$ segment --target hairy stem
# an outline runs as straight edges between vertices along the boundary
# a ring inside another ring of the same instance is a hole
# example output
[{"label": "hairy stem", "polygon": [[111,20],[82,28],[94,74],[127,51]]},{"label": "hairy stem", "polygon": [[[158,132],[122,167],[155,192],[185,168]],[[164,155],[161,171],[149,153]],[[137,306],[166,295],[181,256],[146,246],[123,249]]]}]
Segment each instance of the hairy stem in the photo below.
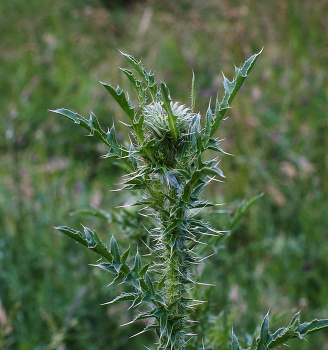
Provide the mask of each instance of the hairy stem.
[{"label": "hairy stem", "polygon": [[[176,350],[181,350],[185,349],[185,339],[186,313],[187,306],[184,300],[184,295],[186,291],[184,284],[187,271],[185,267],[184,254],[187,248],[183,237],[180,237],[175,240],[175,244],[171,248],[170,244],[171,240],[163,238],[164,252],[164,263],[166,267],[166,278],[163,289],[163,297],[168,309],[169,314],[168,321],[171,325],[171,338],[169,342],[165,339],[162,340],[158,348],[159,350],[163,350],[167,349],[167,344],[170,343],[169,350],[173,339]],[[176,232],[172,235],[177,235],[180,233]]]},{"label": "hairy stem", "polygon": [[[161,225],[160,233],[157,238],[157,247],[163,268],[164,283],[161,293],[166,306],[165,311],[167,315],[167,325],[161,335],[159,341],[157,350],[165,350],[169,349],[184,350],[186,346],[186,335],[185,331],[186,327],[188,311],[189,306],[185,297],[186,291],[186,284],[189,283],[188,274],[190,265],[191,255],[188,246],[188,241],[183,230],[178,227],[183,226],[183,222],[186,217],[186,211],[180,207],[173,215],[168,216],[164,214],[160,217]],[[173,206],[167,205],[164,212],[169,213],[174,213]],[[174,223],[175,228],[171,231],[168,228]]]}]

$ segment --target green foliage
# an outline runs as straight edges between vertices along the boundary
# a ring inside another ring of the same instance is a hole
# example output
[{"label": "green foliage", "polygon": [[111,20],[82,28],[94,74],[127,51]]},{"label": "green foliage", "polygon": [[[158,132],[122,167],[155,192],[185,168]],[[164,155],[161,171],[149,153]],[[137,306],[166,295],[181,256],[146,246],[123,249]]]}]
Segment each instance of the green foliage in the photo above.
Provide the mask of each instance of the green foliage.
[{"label": "green foliage", "polygon": [[[287,342],[292,339],[298,338],[302,340],[305,340],[306,335],[313,333],[328,327],[328,320],[314,320],[310,322],[307,322],[300,324],[300,313],[298,312],[293,318],[290,323],[288,327],[279,328],[275,333],[270,333],[269,328],[269,315],[267,314],[264,318],[261,327],[259,336],[254,337],[252,341],[249,345],[245,350],[259,350],[274,349],[282,345],[286,345]],[[239,345],[236,335],[232,332],[232,350],[244,350]]]},{"label": "green foliage", "polygon": [[[193,78],[191,97],[191,109],[173,101],[166,83],[156,84],[154,76],[130,55],[123,54],[139,76],[139,81],[131,70],[122,69],[137,92],[139,105],[136,109],[125,92],[119,87],[115,88],[109,84],[101,83],[120,106],[129,120],[130,142],[124,144],[118,141],[114,126],[107,132],[103,131],[95,115],[91,111],[89,120],[67,109],[59,109],[52,111],[70,119],[100,139],[109,149],[105,157],[115,158],[124,163],[127,174],[122,184],[122,190],[134,190],[141,191],[141,199],[131,205],[143,206],[138,213],[146,212],[145,216],[153,221],[155,227],[149,231],[152,242],[150,253],[152,258],[147,264],[143,263],[138,250],[132,262],[128,262],[130,247],[122,254],[113,235],[108,248],[94,232],[85,226],[83,234],[64,225],[56,228],[100,255],[102,259],[96,266],[114,275],[113,281],[130,284],[133,288],[133,292],[124,292],[105,304],[111,304],[118,301],[132,301],[130,308],[145,304],[149,309],[138,314],[129,324],[142,319],[152,319],[141,333],[154,329],[158,337],[157,350],[185,350],[191,336],[196,335],[189,332],[192,312],[201,301],[193,298],[190,292],[193,286],[199,284],[191,278],[191,269],[205,258],[199,254],[198,244],[204,244],[203,240],[207,236],[220,237],[224,232],[213,228],[205,221],[197,217],[193,209],[201,209],[214,204],[199,199],[201,192],[207,184],[217,177],[225,178],[221,169],[217,167],[219,159],[204,160],[203,153],[208,150],[224,153],[220,146],[220,141],[213,136],[222,122],[233,99],[255,63],[260,53],[254,55],[247,60],[241,68],[235,68],[235,78],[231,81],[224,77],[223,84],[225,92],[220,103],[217,97],[213,111],[210,104],[207,110],[205,120],[198,114],[193,112],[195,99],[194,82]],[[259,336],[254,337],[247,350],[259,350],[272,349],[296,337],[303,339],[306,335],[321,329],[328,327],[328,320],[315,320],[309,323],[299,324],[299,314],[296,314],[288,328],[282,328],[272,334],[269,331],[269,316],[264,317]],[[259,196],[246,203],[242,203],[234,216],[228,223],[228,228],[232,229]],[[236,336],[232,333],[232,350],[243,350],[239,345]]]}]

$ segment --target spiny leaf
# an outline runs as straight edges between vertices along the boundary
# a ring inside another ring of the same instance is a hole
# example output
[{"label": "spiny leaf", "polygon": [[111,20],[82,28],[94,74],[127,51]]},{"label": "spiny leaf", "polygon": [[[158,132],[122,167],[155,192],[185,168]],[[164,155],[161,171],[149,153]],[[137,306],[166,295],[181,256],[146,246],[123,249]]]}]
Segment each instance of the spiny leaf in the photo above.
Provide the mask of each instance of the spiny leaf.
[{"label": "spiny leaf", "polygon": [[59,226],[54,228],[56,229],[67,235],[75,240],[80,243],[87,247],[88,247],[88,244],[86,240],[80,231],[77,231],[66,226]]},{"label": "spiny leaf", "polygon": [[227,104],[228,104],[228,100],[232,93],[235,86],[235,85],[234,81],[229,81],[223,74],[224,81],[223,79],[223,84],[225,91],[225,96],[224,101],[227,100]]},{"label": "spiny leaf", "polygon": [[134,120],[134,109],[132,105],[130,100],[126,98],[125,92],[118,87],[116,89],[112,86],[109,84],[105,84],[107,83],[100,82],[106,89],[114,98],[124,111],[132,124]]},{"label": "spiny leaf", "polygon": [[127,54],[123,52],[121,52],[123,56],[127,59],[132,66],[137,72],[144,81],[147,82],[147,78],[145,69],[143,67],[142,63],[137,61],[132,55]]},{"label": "spiny leaf", "polygon": [[198,114],[196,114],[192,119],[190,127],[190,132],[189,130],[190,135],[191,143],[192,148],[196,150],[197,149],[201,150],[203,148],[202,145],[202,138],[200,132],[200,115]]},{"label": "spiny leaf", "polygon": [[163,290],[162,289],[166,280],[167,279],[165,275],[158,281],[157,285],[157,289],[159,290]]},{"label": "spiny leaf", "polygon": [[112,262],[112,256],[105,245],[102,242],[96,233],[92,231],[88,228],[84,226],[84,236],[81,232],[77,231],[65,226],[61,226],[56,228],[57,229],[64,233],[85,246],[92,250],[107,260],[107,261]]},{"label": "spiny leaf", "polygon": [[110,247],[111,253],[113,257],[114,261],[121,262],[121,258],[119,253],[119,249],[115,238],[112,236],[110,243]]},{"label": "spiny leaf", "polygon": [[77,113],[66,109],[60,108],[61,109],[53,110],[49,110],[52,112],[62,115],[71,120],[75,123],[78,124],[90,132],[90,135],[94,135],[98,137],[102,142],[109,146],[111,146],[110,145],[107,140],[106,133],[102,130],[98,121],[95,115],[91,112],[89,120],[83,117]]},{"label": "spiny leaf", "polygon": [[[126,157],[129,153],[127,149],[120,145],[116,138],[114,125],[109,132],[105,133],[101,128],[99,123],[95,115],[91,111],[89,120],[81,116],[77,113],[66,109],[58,109],[56,110],[50,110],[50,111],[64,116],[78,124],[90,132],[89,136],[95,136],[99,138],[103,143],[110,147],[110,150],[108,154],[103,157]],[[125,164],[131,169],[134,169],[129,159],[124,159]]]},{"label": "spiny leaf", "polygon": [[154,317],[153,313],[154,311],[152,312],[143,312],[139,314],[131,321],[125,324],[124,324],[120,326],[125,326],[133,323],[139,320]]},{"label": "spiny leaf", "polygon": [[142,280],[140,280],[142,284],[145,284],[145,287],[141,287],[144,288],[142,289],[149,290],[150,294],[154,294],[154,289],[153,284],[150,277],[148,273],[146,271],[145,275],[144,275]]},{"label": "spiny leaf", "polygon": [[[181,197],[183,201],[187,202],[191,194],[192,190],[196,190],[196,188],[194,189],[194,186],[197,186],[197,192],[194,191],[193,195],[196,197],[203,187],[206,185],[205,180],[207,176],[214,176],[218,175],[222,177],[224,177],[223,172],[219,169],[215,167],[208,167],[204,166],[198,170],[194,171],[190,179],[185,185]],[[201,182],[200,184],[198,183]]]},{"label": "spiny leaf", "polygon": [[302,336],[305,335],[313,333],[325,328],[328,328],[328,319],[324,319],[318,320],[316,319],[310,322],[306,322],[301,324],[297,327],[297,332],[299,332]]},{"label": "spiny leaf", "polygon": [[122,254],[121,259],[122,263],[125,263],[130,251],[130,246],[127,250],[126,248],[126,251]]},{"label": "spiny leaf", "polygon": [[210,202],[206,201],[190,201],[188,204],[188,205],[190,209],[203,208],[207,207],[214,206],[214,204]]},{"label": "spiny leaf", "polygon": [[137,252],[135,256],[134,268],[133,266],[132,270],[137,274],[139,274],[139,272],[142,266],[141,259],[139,252],[137,250]]},{"label": "spiny leaf", "polygon": [[176,143],[179,136],[179,134],[178,129],[176,124],[177,116],[173,115],[173,113],[171,107],[171,101],[172,101],[167,87],[165,83],[160,83],[163,100],[163,107],[167,113],[168,115],[168,122],[170,130],[171,135],[174,143]]},{"label": "spiny leaf", "polygon": [[141,63],[141,62],[136,61],[133,56],[130,55],[123,52],[121,52],[129,62],[139,75],[142,79],[147,85],[147,87],[152,97],[153,101],[157,100],[156,94],[157,96],[157,85],[155,84],[154,75],[147,72],[146,71]]},{"label": "spiny leaf", "polygon": [[123,184],[124,184],[131,185],[129,184],[136,185],[142,185],[144,181],[143,182],[143,177],[138,175],[135,177],[131,178],[124,181]]},{"label": "spiny leaf", "polygon": [[152,294],[151,299],[154,303],[155,301],[155,304],[163,306],[166,306],[164,299],[158,294]]},{"label": "spiny leaf", "polygon": [[206,114],[206,121],[204,133],[203,138],[203,146],[206,147],[210,138],[211,134],[211,131],[213,123],[213,116],[212,111],[209,104]]},{"label": "spiny leaf", "polygon": [[135,334],[129,337],[132,338],[136,336],[140,335],[146,332],[151,330],[155,330],[158,329],[158,325],[156,324],[149,324],[151,325],[147,325],[142,331]]},{"label": "spiny leaf", "polygon": [[264,318],[262,323],[261,328],[259,340],[259,344],[260,348],[265,347],[269,338],[270,333],[269,330],[269,314],[267,314]]},{"label": "spiny leaf", "polygon": [[130,70],[122,68],[121,69],[128,78],[132,84],[136,91],[138,96],[139,102],[141,107],[145,106],[147,101],[146,90],[142,88],[142,86],[141,81],[137,79],[133,73]]},{"label": "spiny leaf", "polygon": [[232,332],[232,341],[231,346],[232,350],[243,350],[240,346],[237,338],[233,331]]},{"label": "spiny leaf", "polygon": [[130,204],[131,206],[144,205],[149,205],[153,204],[153,200],[150,198],[144,198],[146,199],[142,199],[134,202]]},{"label": "spiny leaf", "polygon": [[118,301],[134,301],[138,293],[122,293],[122,294],[118,296],[109,302],[107,302],[100,305],[106,305],[111,304]]},{"label": "spiny leaf", "polygon": [[179,189],[181,187],[175,176],[175,172],[173,171],[168,171],[167,174],[167,178],[168,182],[170,185],[171,186],[177,189]]},{"label": "spiny leaf", "polygon": [[98,267],[115,275],[117,275],[117,272],[113,265],[109,263],[103,262],[98,264],[94,264],[90,265],[93,266]]},{"label": "spiny leaf", "polygon": [[222,170],[216,167],[214,167],[208,168],[206,167],[201,170],[202,174],[205,174],[209,176],[214,176],[219,175],[221,177],[225,178],[224,174],[223,174]]},{"label": "spiny leaf", "polygon": [[122,150],[121,152],[122,147],[117,140],[116,136],[116,132],[114,124],[113,125],[110,130],[106,135],[106,138],[111,148],[111,150],[110,154],[108,154],[104,157],[117,156],[115,157],[123,155],[122,154]]},{"label": "spiny leaf", "polygon": [[288,326],[283,328],[278,329],[275,333],[271,334],[269,330],[269,318],[268,313],[265,317],[262,323],[260,334],[257,338],[254,337],[252,342],[246,350],[259,350],[274,349],[281,345],[285,345],[289,340],[297,338],[301,339],[305,339],[305,336],[312,333],[323,329],[328,328],[328,319],[318,320],[314,320],[310,322],[307,322],[300,324],[300,313],[298,312],[293,318]]},{"label": "spiny leaf", "polygon": [[297,328],[295,327],[298,327],[300,323],[300,312],[297,312],[292,319],[290,323],[290,326],[289,327],[294,330]]},{"label": "spiny leaf", "polygon": [[146,264],[140,268],[139,273],[140,276],[143,277],[147,271],[151,263],[147,263],[149,264]]},{"label": "spiny leaf", "polygon": [[122,265],[121,257],[120,255],[118,245],[113,235],[110,242],[110,249],[113,259],[113,265],[117,272],[120,272],[120,269]]},{"label": "spiny leaf", "polygon": [[88,244],[88,248],[93,249],[96,247],[97,243],[95,239],[94,238],[94,234],[89,228],[85,227],[84,226],[84,230],[85,236],[87,240]]},{"label": "spiny leaf", "polygon": [[190,198],[193,200],[197,200],[199,195],[199,194],[206,185],[206,182],[202,182],[193,189],[190,195]]},{"label": "spiny leaf", "polygon": [[113,257],[112,256],[112,255],[107,248],[100,239],[96,232],[92,231],[88,228],[84,226],[84,231],[88,241],[88,248],[89,248],[97,253],[106,259],[107,261],[112,262]]},{"label": "spiny leaf", "polygon": [[205,149],[208,149],[220,152],[227,155],[232,155],[226,152],[220,147],[219,148],[219,143],[220,141],[214,139],[210,139],[205,147]]},{"label": "spiny leaf", "polygon": [[161,316],[159,320],[160,320],[160,338],[166,333],[167,329],[167,325],[168,317],[167,313],[163,313],[163,315]]},{"label": "spiny leaf", "polygon": [[143,113],[138,119],[133,121],[133,128],[136,134],[138,139],[141,144],[144,142],[145,138],[145,134],[143,129],[143,125],[145,117]]},{"label": "spiny leaf", "polygon": [[229,81],[225,76],[223,84],[225,89],[225,93],[221,103],[217,101],[215,111],[215,116],[213,124],[212,124],[210,136],[212,136],[215,132],[219,126],[226,112],[230,107],[231,102],[242,85],[244,81],[254,65],[259,55],[261,54],[262,50],[260,52],[250,57],[244,64],[241,68],[236,68],[235,70],[236,74],[233,80]]},{"label": "spiny leaf", "polygon": [[[234,97],[240,88],[247,76],[253,67],[262,50],[259,53],[255,54],[248,59],[241,68],[235,68],[235,72],[236,74],[234,80],[231,82],[227,81],[226,84],[227,84],[228,92],[227,104],[230,105]],[[226,96],[226,94],[224,98],[223,102],[225,100]]]},{"label": "spiny leaf", "polygon": [[230,107],[229,105],[224,106],[218,101],[218,97],[216,100],[214,114],[214,120],[213,120],[211,129],[210,136],[213,136],[214,133],[218,128],[224,119],[225,114]]},{"label": "spiny leaf", "polygon": [[182,169],[176,169],[176,172],[183,176],[185,178],[183,179],[189,180],[191,176],[190,175],[188,172]]}]

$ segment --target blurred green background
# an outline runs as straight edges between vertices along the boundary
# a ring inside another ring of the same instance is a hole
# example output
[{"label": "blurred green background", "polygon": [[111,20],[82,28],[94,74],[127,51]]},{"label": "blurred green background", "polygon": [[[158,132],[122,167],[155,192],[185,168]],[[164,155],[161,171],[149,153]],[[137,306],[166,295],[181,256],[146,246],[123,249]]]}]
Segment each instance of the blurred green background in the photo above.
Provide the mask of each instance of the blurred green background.
[{"label": "blurred green background", "polygon": [[[263,52],[234,102],[228,118],[217,135],[224,139],[221,146],[235,157],[224,156],[220,164],[227,177],[225,184],[215,184],[207,194],[207,198],[226,204],[225,209],[233,211],[241,200],[264,192],[265,196],[257,201],[246,216],[205,268],[205,281],[217,285],[203,293],[211,301],[195,315],[208,325],[208,348],[225,349],[232,320],[237,335],[243,338],[246,332],[252,333],[268,310],[273,315],[286,315],[282,322],[286,325],[294,312],[302,309],[302,321],[328,317],[328,125],[327,111],[328,91],[328,2],[323,0],[278,0],[270,2],[255,0],[165,0],[124,1],[120,0],[10,0],[2,0],[0,4],[0,149],[1,155],[0,180],[0,348],[7,350],[57,350],[142,349],[154,341],[150,334],[130,339],[130,335],[141,330],[143,325],[118,327],[133,317],[135,310],[126,311],[126,304],[99,306],[112,299],[116,291],[105,286],[111,281],[106,273],[89,266],[98,258],[51,227],[65,224],[78,229],[81,222],[97,230],[106,241],[113,234],[123,245],[145,234],[135,221],[135,229],[79,215],[69,216],[72,211],[92,206],[108,209],[125,203],[127,194],[113,192],[120,180],[121,170],[110,160],[99,158],[105,151],[94,138],[84,138],[85,131],[46,110],[65,107],[86,116],[93,109],[104,128],[112,125],[112,118],[125,121],[121,111],[98,81],[108,82],[132,90],[117,67],[127,66],[118,49],[133,54],[148,69],[156,70],[157,79],[167,81],[174,99],[188,105],[192,70],[195,74],[197,94],[196,107],[204,115],[210,98],[222,92],[222,70],[229,79],[233,76],[234,67],[264,47]],[[289,349],[328,349],[328,332],[309,337],[309,343],[296,341]],[[209,217],[215,227],[225,224],[218,212]],[[199,326],[200,337],[206,331]],[[281,324],[278,316],[275,328]]]}]

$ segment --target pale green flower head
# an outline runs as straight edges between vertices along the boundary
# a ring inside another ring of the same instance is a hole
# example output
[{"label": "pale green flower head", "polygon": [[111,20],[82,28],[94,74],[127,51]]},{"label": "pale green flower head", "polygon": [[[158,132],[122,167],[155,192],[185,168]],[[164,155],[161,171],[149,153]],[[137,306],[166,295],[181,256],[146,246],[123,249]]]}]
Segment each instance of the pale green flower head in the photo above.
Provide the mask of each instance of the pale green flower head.
[{"label": "pale green flower head", "polygon": [[[170,135],[170,130],[168,118],[168,115],[161,102],[155,102],[145,106],[143,111],[145,118],[145,122],[144,127],[146,133],[149,139],[155,138],[162,139],[168,135]],[[170,105],[173,115],[178,118],[176,120],[176,125],[180,135],[182,136],[186,135],[190,132],[190,128],[193,118],[195,114],[191,112],[190,108],[183,105],[178,102],[171,102]]]}]

